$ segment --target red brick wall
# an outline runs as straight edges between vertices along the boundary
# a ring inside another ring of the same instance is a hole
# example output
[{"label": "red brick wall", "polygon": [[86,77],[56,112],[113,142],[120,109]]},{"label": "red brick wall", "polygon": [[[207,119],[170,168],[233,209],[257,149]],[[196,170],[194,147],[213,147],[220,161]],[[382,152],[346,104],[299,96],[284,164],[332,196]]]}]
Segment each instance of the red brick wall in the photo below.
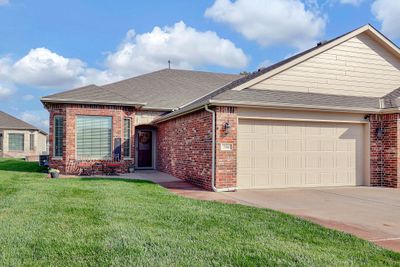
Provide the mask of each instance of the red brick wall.
[{"label": "red brick wall", "polygon": [[[234,107],[217,107],[216,110],[216,160],[216,188],[231,188],[237,186],[237,109]],[[221,144],[231,145],[232,150],[222,150]],[[229,123],[230,129],[226,131],[223,126],[227,123]]]},{"label": "red brick wall", "polygon": [[[371,186],[382,186],[400,188],[400,181],[399,177],[400,173],[400,155],[399,151],[400,147],[400,139],[399,133],[400,127],[400,114],[384,114],[380,115],[370,115],[370,180]],[[378,139],[376,130],[382,126],[384,130],[383,138]]]},{"label": "red brick wall", "polygon": [[[204,110],[202,110],[178,118],[163,122],[158,125],[157,140],[157,169],[202,187],[211,191],[212,142],[212,114]],[[237,117],[235,108],[215,107],[216,116],[216,188],[236,187],[236,157]],[[232,151],[221,151],[221,143],[232,144]],[[228,133],[225,131],[223,126],[228,120],[231,127]]]},{"label": "red brick wall", "polygon": [[157,169],[207,189],[211,190],[211,171],[212,127],[212,114],[203,110],[158,124],[157,137]]},{"label": "red brick wall", "polygon": [[[74,174],[78,173],[75,145],[76,147],[76,117],[80,115],[107,116],[112,116],[112,150],[114,150],[114,138],[121,138],[121,143],[123,143],[123,119],[128,117],[131,118],[132,123],[131,150],[131,160],[123,160],[123,165],[119,172],[127,172],[127,167],[133,164],[134,160],[134,125],[135,112],[133,108],[127,107],[93,105],[62,104],[60,105],[48,105],[47,107],[50,113],[50,131],[49,135],[50,151],[50,167],[59,169],[61,173]],[[62,160],[54,159],[53,154],[53,131],[54,116],[59,115],[64,116],[64,133],[63,156]],[[104,162],[100,160],[92,160],[92,164]]]}]

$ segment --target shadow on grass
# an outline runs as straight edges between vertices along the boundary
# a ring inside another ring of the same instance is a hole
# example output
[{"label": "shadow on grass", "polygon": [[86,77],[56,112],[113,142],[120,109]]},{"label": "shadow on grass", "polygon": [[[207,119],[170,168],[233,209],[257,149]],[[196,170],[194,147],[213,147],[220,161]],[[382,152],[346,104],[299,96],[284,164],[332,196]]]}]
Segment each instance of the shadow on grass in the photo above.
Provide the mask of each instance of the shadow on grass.
[{"label": "shadow on grass", "polygon": [[120,182],[124,182],[140,184],[154,184],[153,182],[146,180],[135,179],[119,178],[110,178],[92,177],[88,177],[86,178],[79,178],[76,180],[81,181],[107,181]]},{"label": "shadow on grass", "polygon": [[33,172],[40,173],[46,170],[46,167],[39,166],[38,162],[27,162],[21,159],[0,159],[0,171],[4,171],[25,172]]}]

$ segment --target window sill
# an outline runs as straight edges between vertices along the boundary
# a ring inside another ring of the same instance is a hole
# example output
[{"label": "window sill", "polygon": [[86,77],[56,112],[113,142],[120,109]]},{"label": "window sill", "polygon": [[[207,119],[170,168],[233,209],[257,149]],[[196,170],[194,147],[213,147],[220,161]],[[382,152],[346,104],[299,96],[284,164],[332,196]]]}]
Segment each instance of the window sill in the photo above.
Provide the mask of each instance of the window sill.
[{"label": "window sill", "polygon": [[128,158],[126,157],[122,160],[128,160],[126,161],[130,160],[133,160],[133,158]]},{"label": "window sill", "polygon": [[63,160],[63,158],[61,157],[52,157],[52,160]]}]

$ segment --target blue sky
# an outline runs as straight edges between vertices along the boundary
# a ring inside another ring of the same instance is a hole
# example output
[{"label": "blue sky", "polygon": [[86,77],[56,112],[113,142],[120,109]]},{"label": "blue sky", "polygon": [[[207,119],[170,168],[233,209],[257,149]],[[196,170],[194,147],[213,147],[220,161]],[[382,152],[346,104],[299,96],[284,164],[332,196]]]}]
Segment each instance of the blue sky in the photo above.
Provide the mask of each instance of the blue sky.
[{"label": "blue sky", "polygon": [[400,14],[400,0],[213,0],[191,1],[88,1],[0,0],[0,109],[45,129],[48,124],[48,115],[39,101],[39,97],[91,83],[103,84],[167,67],[167,60],[172,59],[172,68],[179,68],[236,73],[244,70],[251,71],[278,61],[314,45],[319,41],[332,38],[368,23],[382,31],[396,43],[400,44],[400,24],[396,21]]}]

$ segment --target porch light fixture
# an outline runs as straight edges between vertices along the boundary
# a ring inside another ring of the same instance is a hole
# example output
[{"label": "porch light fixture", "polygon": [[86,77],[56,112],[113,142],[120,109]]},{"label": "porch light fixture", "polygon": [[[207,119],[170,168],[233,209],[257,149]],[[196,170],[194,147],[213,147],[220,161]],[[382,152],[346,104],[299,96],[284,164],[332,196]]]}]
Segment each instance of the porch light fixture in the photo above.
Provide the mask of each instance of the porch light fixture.
[{"label": "porch light fixture", "polygon": [[225,135],[229,134],[231,130],[231,126],[232,127],[229,121],[228,121],[224,123],[223,128]]},{"label": "porch light fixture", "polygon": [[382,127],[380,127],[376,129],[376,135],[378,139],[382,139],[384,134],[384,128]]}]

